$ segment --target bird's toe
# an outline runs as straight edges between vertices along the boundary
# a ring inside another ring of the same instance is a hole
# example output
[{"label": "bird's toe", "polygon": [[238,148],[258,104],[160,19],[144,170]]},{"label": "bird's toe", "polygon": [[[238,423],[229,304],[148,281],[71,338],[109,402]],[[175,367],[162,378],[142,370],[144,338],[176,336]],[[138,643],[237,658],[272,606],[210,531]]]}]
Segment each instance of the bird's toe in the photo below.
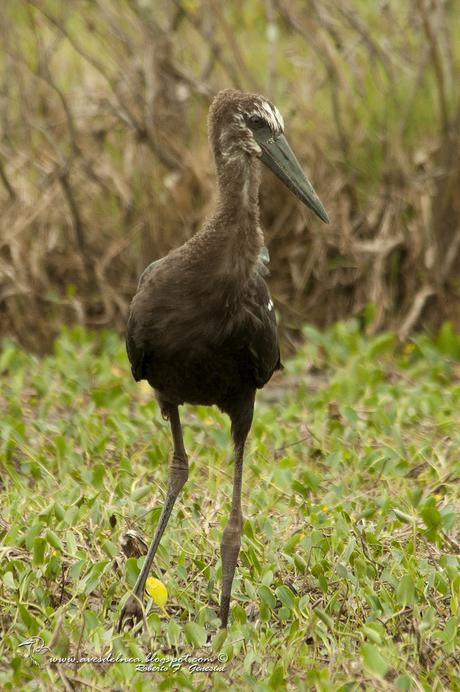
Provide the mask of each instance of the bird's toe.
[{"label": "bird's toe", "polygon": [[128,599],[121,612],[118,622],[117,631],[120,633],[128,629],[132,629],[137,623],[143,620],[144,615],[142,603],[139,598],[132,594]]}]

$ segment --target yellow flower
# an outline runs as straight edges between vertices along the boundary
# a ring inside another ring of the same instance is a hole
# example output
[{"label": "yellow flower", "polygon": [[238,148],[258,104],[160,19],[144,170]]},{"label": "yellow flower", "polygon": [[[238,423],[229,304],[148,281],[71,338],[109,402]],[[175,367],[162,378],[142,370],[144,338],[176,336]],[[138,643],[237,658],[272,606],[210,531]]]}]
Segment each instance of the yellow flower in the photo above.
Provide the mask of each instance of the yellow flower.
[{"label": "yellow flower", "polygon": [[409,342],[407,342],[404,346],[403,351],[404,349],[404,353],[408,354],[412,352],[415,348],[415,346],[413,343]]},{"label": "yellow flower", "polygon": [[152,577],[148,577],[146,583],[146,590],[148,594],[153,600],[156,605],[163,609],[167,601],[168,593],[166,588],[162,581],[158,579]]}]

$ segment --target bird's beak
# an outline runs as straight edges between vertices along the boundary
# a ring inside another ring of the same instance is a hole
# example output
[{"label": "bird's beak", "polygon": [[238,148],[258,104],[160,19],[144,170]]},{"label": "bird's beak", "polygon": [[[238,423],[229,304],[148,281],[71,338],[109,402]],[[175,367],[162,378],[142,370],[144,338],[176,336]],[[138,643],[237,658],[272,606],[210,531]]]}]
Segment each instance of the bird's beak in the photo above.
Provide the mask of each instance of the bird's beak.
[{"label": "bird's beak", "polygon": [[312,185],[303,172],[301,167],[285,136],[281,134],[275,138],[267,127],[253,132],[255,138],[262,150],[261,161],[272,170],[275,174],[302,202],[315,212],[323,222],[329,223],[329,218]]}]

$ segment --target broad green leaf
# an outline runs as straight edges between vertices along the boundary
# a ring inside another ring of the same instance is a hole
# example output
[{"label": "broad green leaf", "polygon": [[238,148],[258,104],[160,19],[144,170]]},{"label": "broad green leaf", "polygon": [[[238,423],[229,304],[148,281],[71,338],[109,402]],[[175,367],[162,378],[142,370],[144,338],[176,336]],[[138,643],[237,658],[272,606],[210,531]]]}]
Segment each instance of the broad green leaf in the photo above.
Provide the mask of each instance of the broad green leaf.
[{"label": "broad green leaf", "polygon": [[88,573],[80,583],[79,590],[84,592],[87,595],[91,593],[99,584],[101,578],[111,562],[110,560],[103,560],[92,565],[92,566]]},{"label": "broad green leaf", "polygon": [[33,549],[33,565],[42,565],[44,561],[44,557],[47,543],[45,539],[37,536],[34,540]]},{"label": "broad green leaf", "polygon": [[284,687],[285,683],[283,666],[280,662],[280,664],[276,665],[270,677],[268,682],[272,689],[277,690]]},{"label": "broad green leaf", "polygon": [[197,647],[201,647],[205,645],[207,641],[207,634],[205,628],[196,623],[190,622],[184,626],[184,631],[187,641],[192,645]]},{"label": "broad green leaf", "polygon": [[437,508],[432,505],[425,505],[421,511],[421,515],[426,526],[430,529],[437,529],[441,524],[442,518],[440,513]]},{"label": "broad green leaf", "polygon": [[3,582],[8,589],[15,590],[17,587],[13,574],[11,571],[7,571],[3,576]]},{"label": "broad green leaf", "polygon": [[60,539],[55,532],[54,532],[50,529],[48,529],[46,533],[46,539],[51,546],[55,549],[58,550],[63,553],[65,552],[64,547]]},{"label": "broad green leaf", "polygon": [[396,591],[397,601],[400,605],[407,606],[405,605],[410,605],[416,602],[416,597],[414,581],[410,575],[404,575],[400,581]]},{"label": "broad green leaf", "polygon": [[293,593],[289,587],[285,585],[283,585],[276,588],[276,595],[282,603],[285,606],[291,610],[295,609],[296,605],[296,599]]},{"label": "broad green leaf", "polygon": [[228,629],[220,629],[215,636],[212,644],[212,648],[213,652],[219,652],[221,649],[227,638],[228,633]]},{"label": "broad green leaf", "polygon": [[365,669],[372,674],[383,678],[390,668],[389,664],[381,654],[378,647],[372,644],[366,643],[360,647],[360,652]]},{"label": "broad green leaf", "polygon": [[412,684],[412,680],[410,675],[406,673],[402,673],[396,678],[395,683],[396,688],[402,692],[408,692],[411,688]]},{"label": "broad green leaf", "polygon": [[[177,646],[180,638],[181,631],[181,627],[176,623],[174,619],[170,619],[168,623],[167,630],[167,635],[170,642],[172,646]],[[225,632],[227,630],[219,630]]]},{"label": "broad green leaf", "polygon": [[276,605],[276,601],[275,597],[270,589],[266,585],[261,585],[258,590],[259,596],[261,599],[269,608],[274,609]]},{"label": "broad green leaf", "polygon": [[365,637],[369,639],[376,644],[381,645],[382,643],[382,639],[380,635],[376,630],[369,626],[363,625],[361,629],[362,633],[366,636]]},{"label": "broad green leaf", "polygon": [[136,581],[140,571],[137,558],[131,557],[126,560],[125,567],[126,580],[131,587],[133,587]]}]

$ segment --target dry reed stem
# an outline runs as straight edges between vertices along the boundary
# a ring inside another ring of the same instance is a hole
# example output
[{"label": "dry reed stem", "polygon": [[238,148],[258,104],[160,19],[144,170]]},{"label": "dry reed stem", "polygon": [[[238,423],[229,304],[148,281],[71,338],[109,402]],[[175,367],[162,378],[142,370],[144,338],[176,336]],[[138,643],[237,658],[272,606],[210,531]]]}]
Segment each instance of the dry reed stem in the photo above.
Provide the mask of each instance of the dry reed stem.
[{"label": "dry reed stem", "polygon": [[[265,173],[261,193],[263,221],[271,257],[270,284],[289,342],[304,319],[323,326],[334,320],[360,314],[369,302],[377,305],[370,331],[393,326],[404,340],[414,328],[449,318],[460,324],[460,303],[455,282],[460,246],[459,160],[460,132],[460,96],[447,3],[439,2],[433,14],[425,0],[416,0],[417,16],[385,2],[377,28],[353,2],[254,0],[253,10],[269,25],[265,73],[254,60],[243,15],[214,1],[161,3],[155,13],[135,0],[56,5],[46,0],[23,0],[20,19],[5,10],[0,29],[3,58],[0,111],[3,134],[0,152],[0,335],[12,334],[32,349],[46,349],[61,324],[77,321],[90,326],[109,326],[123,331],[129,302],[143,266],[192,235],[213,207],[213,173],[205,133],[206,112],[212,95],[221,87],[262,88],[263,83],[284,113],[291,141],[303,161],[334,222],[322,228],[270,174]],[[427,83],[432,84],[438,106],[435,126],[415,142],[411,140],[417,106]],[[363,151],[381,158],[373,181],[366,180],[373,167],[363,168]],[[399,39],[415,22],[422,40],[405,43]],[[371,77],[381,92],[381,103],[368,101],[375,92],[367,83]],[[407,98],[400,104],[399,78],[407,83]]]}]

